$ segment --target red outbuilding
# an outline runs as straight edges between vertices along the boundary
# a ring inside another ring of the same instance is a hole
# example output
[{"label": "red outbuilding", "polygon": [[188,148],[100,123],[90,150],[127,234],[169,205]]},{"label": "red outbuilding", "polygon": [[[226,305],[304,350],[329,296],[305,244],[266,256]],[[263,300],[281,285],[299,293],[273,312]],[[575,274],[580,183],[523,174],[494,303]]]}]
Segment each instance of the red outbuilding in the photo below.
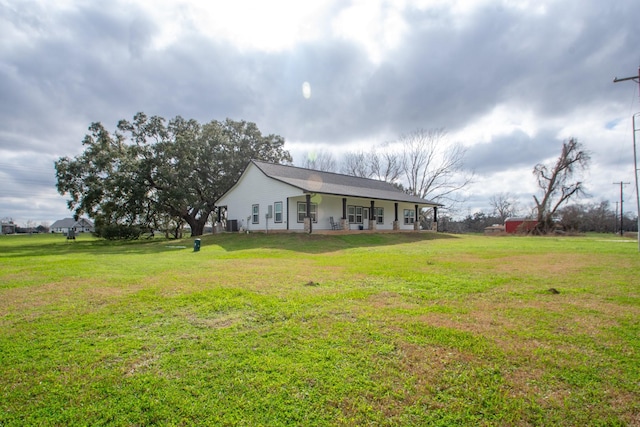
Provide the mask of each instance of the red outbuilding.
[{"label": "red outbuilding", "polygon": [[505,232],[513,234],[518,233],[525,233],[530,231],[535,228],[537,224],[537,220],[532,219],[528,218],[507,218],[505,221]]}]

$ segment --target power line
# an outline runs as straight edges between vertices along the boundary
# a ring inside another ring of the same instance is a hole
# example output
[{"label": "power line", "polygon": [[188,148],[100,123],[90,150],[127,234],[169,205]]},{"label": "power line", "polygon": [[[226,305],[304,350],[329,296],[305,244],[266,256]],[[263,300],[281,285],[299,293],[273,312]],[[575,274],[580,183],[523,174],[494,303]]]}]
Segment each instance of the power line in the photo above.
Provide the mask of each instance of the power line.
[{"label": "power line", "polygon": [[[638,172],[637,153],[636,134],[640,130],[636,125],[636,118],[640,117],[640,113],[635,113],[632,118],[633,145],[634,165],[634,173],[636,192],[636,196],[638,224],[638,231],[637,235],[638,243],[638,250],[640,253],[640,188],[638,182]],[[614,78],[613,82],[616,83],[631,80],[638,83],[639,95],[640,97],[640,68],[639,66],[637,76],[633,76],[621,78]]]}]

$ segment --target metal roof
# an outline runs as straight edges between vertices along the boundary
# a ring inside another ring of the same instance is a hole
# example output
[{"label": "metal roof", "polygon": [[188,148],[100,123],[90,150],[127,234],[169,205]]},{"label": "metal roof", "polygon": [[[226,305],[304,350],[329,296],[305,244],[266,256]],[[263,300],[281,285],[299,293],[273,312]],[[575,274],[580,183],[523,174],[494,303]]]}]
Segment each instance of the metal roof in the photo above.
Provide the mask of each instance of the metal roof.
[{"label": "metal roof", "polygon": [[69,228],[76,227],[79,223],[84,221],[84,226],[93,227],[93,223],[89,220],[84,218],[81,218],[77,221],[72,218],[63,218],[65,219],[55,221],[49,228]]},{"label": "metal roof", "polygon": [[300,189],[306,193],[315,193],[364,198],[414,203],[422,205],[443,206],[438,203],[405,193],[390,183],[382,181],[352,176],[297,167],[252,160],[251,162],[267,176]]}]

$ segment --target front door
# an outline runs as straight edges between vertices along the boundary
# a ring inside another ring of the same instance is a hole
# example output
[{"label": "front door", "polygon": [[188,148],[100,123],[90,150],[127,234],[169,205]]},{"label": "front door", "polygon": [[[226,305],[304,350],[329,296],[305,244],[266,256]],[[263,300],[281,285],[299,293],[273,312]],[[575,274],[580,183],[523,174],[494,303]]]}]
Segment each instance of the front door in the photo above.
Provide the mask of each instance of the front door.
[{"label": "front door", "polygon": [[369,227],[369,208],[363,208],[362,216],[363,224],[363,229],[368,229]]}]

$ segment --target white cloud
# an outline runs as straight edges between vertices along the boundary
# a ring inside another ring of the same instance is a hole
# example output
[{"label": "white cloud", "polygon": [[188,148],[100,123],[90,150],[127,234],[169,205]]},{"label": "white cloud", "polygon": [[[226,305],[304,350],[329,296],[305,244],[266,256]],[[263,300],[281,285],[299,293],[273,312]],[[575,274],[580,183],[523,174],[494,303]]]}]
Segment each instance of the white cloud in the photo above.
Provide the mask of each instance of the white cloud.
[{"label": "white cloud", "polygon": [[153,43],[154,48],[161,50],[180,42],[187,34],[197,34],[219,42],[227,42],[241,50],[256,50],[266,52],[278,52],[291,49],[300,44],[329,39],[334,37],[358,44],[364,48],[374,63],[380,63],[386,51],[398,47],[407,29],[407,24],[404,18],[405,0],[357,0],[348,4],[335,0],[312,1],[280,0],[257,2],[253,0],[219,1],[196,0],[187,2],[168,0],[144,0],[137,3],[158,27]]},{"label": "white cloud", "polygon": [[396,48],[401,43],[403,35],[407,32],[407,25],[403,14],[405,6],[403,1],[365,0],[358,0],[353,2],[351,6],[341,11],[339,15],[332,21],[333,30],[337,36],[359,44],[366,50],[371,61],[375,64],[379,64],[387,51]]},{"label": "white cloud", "polygon": [[230,43],[240,50],[258,50],[268,52],[276,52],[293,48],[296,44],[316,39],[324,35],[320,24],[332,2],[328,1],[320,1],[302,2],[294,0],[275,0],[266,2],[249,0],[219,1],[195,0],[191,1],[155,0],[143,0],[138,3],[160,28],[154,40],[155,49],[163,49],[176,43],[180,43],[185,35],[196,34],[217,42]]},{"label": "white cloud", "polygon": [[467,145],[473,145],[477,143],[487,143],[491,141],[495,138],[512,134],[516,132],[522,132],[531,138],[535,137],[540,127],[540,123],[536,122],[536,118],[532,111],[528,110],[522,106],[506,104],[498,104],[485,115],[474,121],[466,125],[461,129],[451,134],[451,138],[456,141],[460,141]]}]

